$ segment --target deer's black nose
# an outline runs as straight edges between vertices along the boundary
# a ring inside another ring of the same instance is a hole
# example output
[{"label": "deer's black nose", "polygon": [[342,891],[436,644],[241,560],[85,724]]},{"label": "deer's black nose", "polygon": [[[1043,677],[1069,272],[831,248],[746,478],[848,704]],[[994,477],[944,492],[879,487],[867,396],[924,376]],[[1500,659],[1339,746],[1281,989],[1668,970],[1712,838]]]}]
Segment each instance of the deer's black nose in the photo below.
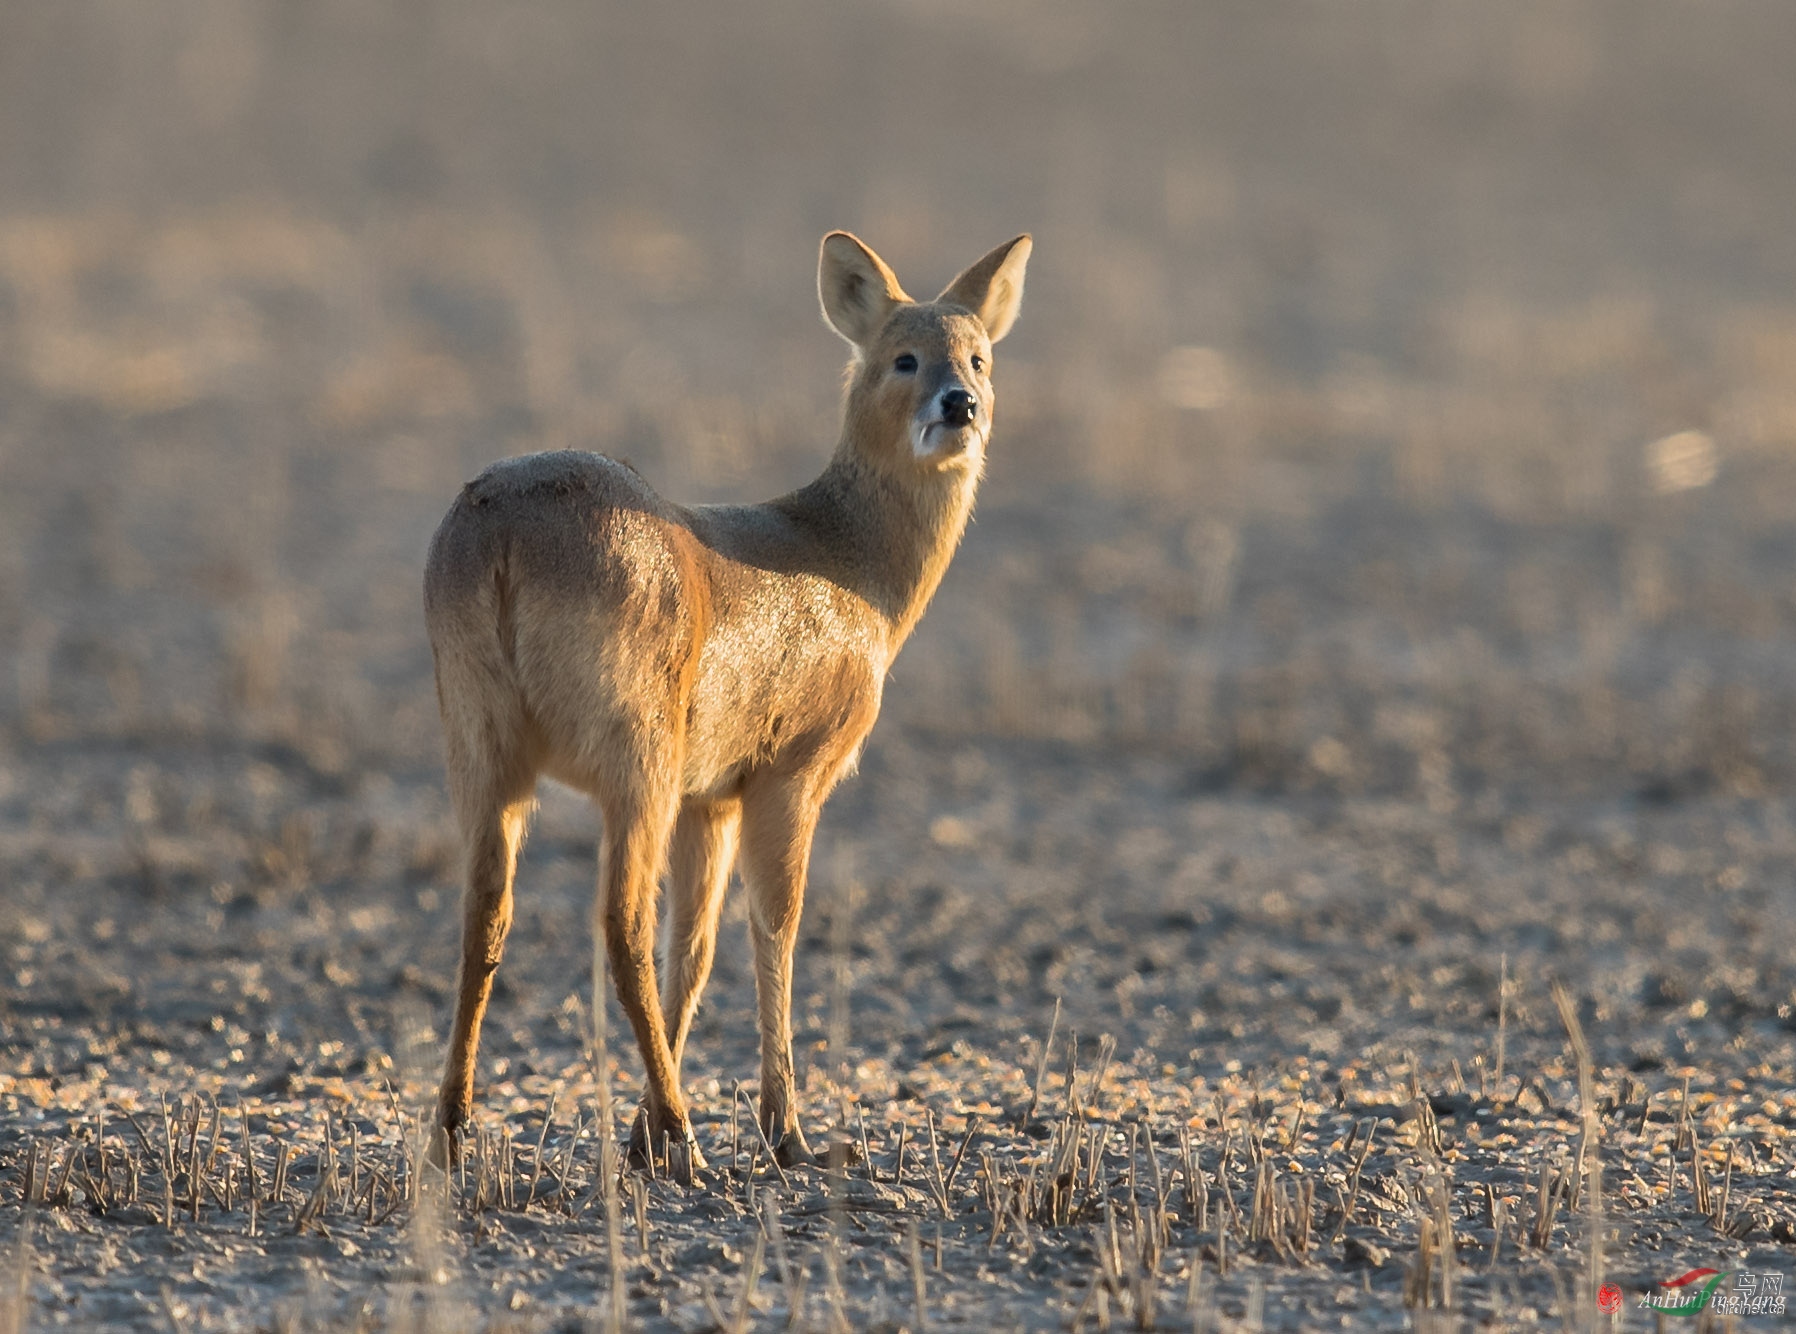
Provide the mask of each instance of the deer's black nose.
[{"label": "deer's black nose", "polygon": [[976,401],[973,395],[964,389],[949,389],[942,395],[941,404],[943,415],[947,424],[954,426],[963,426],[971,423],[975,417]]}]

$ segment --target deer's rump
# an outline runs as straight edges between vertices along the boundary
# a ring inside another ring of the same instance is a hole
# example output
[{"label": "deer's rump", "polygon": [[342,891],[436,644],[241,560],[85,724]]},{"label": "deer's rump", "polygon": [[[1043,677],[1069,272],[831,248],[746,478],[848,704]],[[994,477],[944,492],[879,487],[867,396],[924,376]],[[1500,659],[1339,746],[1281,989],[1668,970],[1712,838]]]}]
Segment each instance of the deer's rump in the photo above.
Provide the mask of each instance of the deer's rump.
[{"label": "deer's rump", "polygon": [[463,489],[433,538],[426,568],[425,607],[443,709],[479,715],[479,729],[505,749],[585,788],[601,785],[610,766],[644,759],[648,737],[679,737],[709,616],[707,588],[693,537],[675,511],[626,466],[596,454],[558,451],[494,464]]}]

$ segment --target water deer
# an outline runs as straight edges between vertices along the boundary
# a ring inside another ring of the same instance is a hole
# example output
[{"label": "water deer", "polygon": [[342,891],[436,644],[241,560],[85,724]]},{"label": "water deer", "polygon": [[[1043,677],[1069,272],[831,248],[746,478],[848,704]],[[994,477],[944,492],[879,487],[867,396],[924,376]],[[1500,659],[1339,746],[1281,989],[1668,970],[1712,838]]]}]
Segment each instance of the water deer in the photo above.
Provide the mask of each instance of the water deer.
[{"label": "water deer", "polygon": [[[685,1175],[702,1166],[680,1081],[681,1058],[712,962],[722,899],[736,863],[749,893],[761,1049],[759,1125],[782,1166],[814,1161],[795,1108],[790,1006],[793,960],[814,830],[825,798],[856,762],[894,659],[936,589],[969,518],[993,423],[992,349],[1016,319],[1032,242],[1026,234],[989,252],[926,304],[907,297],[890,267],[853,235],[835,231],[822,240],[818,286],[825,319],[853,348],[839,443],[819,478],[763,504],[682,506],[663,499],[631,468],[595,453],[551,452],[499,462],[463,487],[429,547],[424,593],[453,803],[465,842],[464,931],[455,1015],[438,1109],[437,1156],[452,1155],[471,1107],[478,1036],[512,915],[514,868],[541,774],[591,794],[603,819],[595,923],[645,1067],[646,1091],[631,1134],[631,1161]],[[665,872],[673,915],[657,986],[657,901]]]}]

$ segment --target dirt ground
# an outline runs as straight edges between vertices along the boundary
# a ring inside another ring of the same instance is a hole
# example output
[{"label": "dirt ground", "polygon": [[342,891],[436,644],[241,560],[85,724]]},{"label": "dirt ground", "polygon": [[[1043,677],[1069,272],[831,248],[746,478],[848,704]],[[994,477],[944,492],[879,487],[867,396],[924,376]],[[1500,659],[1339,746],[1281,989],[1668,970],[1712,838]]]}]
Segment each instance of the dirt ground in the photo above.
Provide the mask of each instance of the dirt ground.
[{"label": "dirt ground", "polygon": [[[1788,1277],[1796,1260],[1796,231],[1794,20],[1776,4],[1347,5],[783,4],[691,14],[544,0],[487,9],[195,0],[151,12],[26,3],[0,11],[0,722],[0,1329],[1647,1328],[1661,1283],[1698,1268]],[[796,1015],[806,1129],[838,1167],[780,1174],[755,1142],[753,983],[735,897],[686,1067],[708,1173],[693,1187],[613,1171],[641,1072],[612,1007],[603,1044],[592,1033],[589,930],[598,821],[573,793],[545,789],[481,1056],[478,1141],[452,1180],[419,1167],[457,948],[457,843],[443,791],[418,587],[424,541],[458,485],[493,457],[551,446],[608,451],[681,500],[754,500],[805,480],[832,442],[842,349],[814,312],[815,239],[835,225],[859,231],[920,291],[1019,229],[1037,236],[1022,319],[998,358],[999,427],[976,523],[894,678],[860,772],[825,812],[799,956]]]}]

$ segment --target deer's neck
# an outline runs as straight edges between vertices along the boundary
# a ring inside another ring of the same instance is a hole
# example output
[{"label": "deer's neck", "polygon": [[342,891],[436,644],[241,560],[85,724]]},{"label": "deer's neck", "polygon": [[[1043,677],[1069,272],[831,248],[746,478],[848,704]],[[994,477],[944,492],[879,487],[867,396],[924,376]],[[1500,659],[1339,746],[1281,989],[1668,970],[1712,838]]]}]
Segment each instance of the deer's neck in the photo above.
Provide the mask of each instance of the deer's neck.
[{"label": "deer's neck", "polygon": [[845,440],[821,476],[793,497],[819,539],[829,547],[845,582],[879,612],[887,624],[891,651],[894,656],[922,615],[943,576],[969,520],[979,479],[977,469],[959,469],[899,478],[866,462]]}]

